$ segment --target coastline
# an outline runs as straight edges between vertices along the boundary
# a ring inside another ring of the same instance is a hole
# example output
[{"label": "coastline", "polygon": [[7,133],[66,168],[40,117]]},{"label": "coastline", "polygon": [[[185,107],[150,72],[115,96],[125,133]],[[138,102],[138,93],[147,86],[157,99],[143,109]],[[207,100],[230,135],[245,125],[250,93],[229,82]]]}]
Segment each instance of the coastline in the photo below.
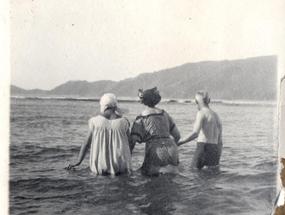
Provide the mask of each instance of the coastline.
[{"label": "coastline", "polygon": [[[10,99],[15,99],[36,100],[54,100],[75,101],[90,101],[99,102],[101,98],[97,97],[90,97],[68,96],[21,96],[12,95],[11,94]],[[277,105],[277,101],[257,100],[256,101],[250,100],[228,100],[218,99],[216,100],[212,100],[211,103],[214,104],[218,104],[234,106],[246,105],[255,106],[253,105],[262,106],[273,106]],[[195,101],[192,99],[167,98],[166,98],[161,100],[161,103],[165,104],[169,104],[173,103],[178,104],[195,104]],[[135,103],[139,102],[139,99],[131,97],[120,97],[119,96],[118,101],[122,103]]]}]

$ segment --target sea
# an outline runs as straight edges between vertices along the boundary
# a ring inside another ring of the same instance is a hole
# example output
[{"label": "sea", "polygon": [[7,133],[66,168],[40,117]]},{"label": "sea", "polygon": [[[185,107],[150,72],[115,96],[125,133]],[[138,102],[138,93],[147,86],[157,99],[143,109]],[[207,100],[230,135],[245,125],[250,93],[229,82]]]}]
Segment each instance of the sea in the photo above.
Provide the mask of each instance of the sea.
[{"label": "sea", "polygon": [[[67,165],[76,161],[81,145],[87,138],[88,126],[88,119],[98,114],[99,104],[97,100],[79,99],[58,99],[28,98],[11,98],[10,129],[10,140],[9,213],[17,215],[28,214],[87,214],[105,215],[112,214],[119,215],[138,214],[171,215],[169,214],[210,215],[236,214],[241,215],[270,215],[277,192],[277,140],[276,105],[262,102],[220,102],[212,104],[211,108],[219,114],[223,124],[223,132],[224,146],[219,169],[204,169],[200,171],[195,170],[190,167],[196,145],[195,141],[186,144],[179,147],[179,173],[162,175],[155,177],[149,177],[142,175],[139,169],[143,161],[144,153],[144,144],[137,144],[134,150],[132,160],[132,167],[133,171],[130,175],[112,176],[97,176],[91,173],[89,167],[89,152],[81,165],[72,171],[68,171],[64,169]],[[162,103],[158,106],[167,111],[173,118],[183,137],[189,135],[192,129],[197,110],[195,104],[171,101]],[[129,101],[121,101],[120,106],[131,123],[144,108],[141,103]]]}]

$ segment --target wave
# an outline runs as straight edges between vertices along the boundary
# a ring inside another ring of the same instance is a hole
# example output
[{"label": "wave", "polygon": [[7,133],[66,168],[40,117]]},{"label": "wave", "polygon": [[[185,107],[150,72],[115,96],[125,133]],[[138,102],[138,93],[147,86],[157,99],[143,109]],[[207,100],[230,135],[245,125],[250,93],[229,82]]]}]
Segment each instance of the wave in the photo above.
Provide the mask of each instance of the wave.
[{"label": "wave", "polygon": [[50,97],[42,96],[44,97],[40,96],[11,96],[12,99],[17,99],[34,100],[59,100],[76,101],[98,101],[101,99],[97,98],[80,97]]},{"label": "wave", "polygon": [[[99,102],[100,100],[100,98],[96,97],[60,97],[56,96],[52,97],[42,96],[11,96],[11,99],[15,99],[32,100],[57,100],[74,101],[92,101]],[[138,102],[139,100],[135,98],[119,98],[118,101],[121,102]]]},{"label": "wave", "polygon": [[273,106],[277,104],[276,101],[264,101],[248,100],[213,100],[212,103],[228,105],[240,106],[245,105],[256,105],[261,106],[259,105],[266,106]]},{"label": "wave", "polygon": [[[218,104],[236,106],[243,106],[248,105],[252,106],[256,105],[261,106],[273,106],[277,104],[276,101],[264,101],[246,100],[212,100],[211,103],[214,104]],[[195,104],[195,100],[187,99],[164,99],[166,100],[162,100],[162,102],[169,103],[176,103],[187,104],[187,103],[191,104]]]}]

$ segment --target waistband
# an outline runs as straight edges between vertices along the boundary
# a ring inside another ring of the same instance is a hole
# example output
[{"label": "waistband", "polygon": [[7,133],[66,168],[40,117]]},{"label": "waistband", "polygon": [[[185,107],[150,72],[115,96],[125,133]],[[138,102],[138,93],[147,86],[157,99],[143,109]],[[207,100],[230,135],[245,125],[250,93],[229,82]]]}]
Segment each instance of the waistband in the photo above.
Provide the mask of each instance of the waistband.
[{"label": "waistband", "polygon": [[217,143],[213,143],[201,142],[197,142],[197,144],[201,144],[214,145],[219,145]]}]

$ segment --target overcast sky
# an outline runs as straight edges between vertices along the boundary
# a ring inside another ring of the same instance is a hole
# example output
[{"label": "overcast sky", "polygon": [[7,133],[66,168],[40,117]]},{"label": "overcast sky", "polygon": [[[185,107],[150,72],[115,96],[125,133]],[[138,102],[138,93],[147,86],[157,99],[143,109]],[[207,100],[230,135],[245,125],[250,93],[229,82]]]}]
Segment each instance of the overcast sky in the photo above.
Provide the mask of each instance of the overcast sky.
[{"label": "overcast sky", "polygon": [[280,27],[284,24],[285,1],[277,0],[184,0],[153,1],[129,0],[34,0],[11,0],[11,52],[12,84],[29,89],[33,88],[50,89],[69,80],[83,80],[94,81],[102,79],[120,80],[126,78],[135,76],[140,73],[150,72],[179,65],[188,62],[193,62],[209,60],[236,59],[257,56],[278,54],[281,38],[285,38],[283,31]]}]

